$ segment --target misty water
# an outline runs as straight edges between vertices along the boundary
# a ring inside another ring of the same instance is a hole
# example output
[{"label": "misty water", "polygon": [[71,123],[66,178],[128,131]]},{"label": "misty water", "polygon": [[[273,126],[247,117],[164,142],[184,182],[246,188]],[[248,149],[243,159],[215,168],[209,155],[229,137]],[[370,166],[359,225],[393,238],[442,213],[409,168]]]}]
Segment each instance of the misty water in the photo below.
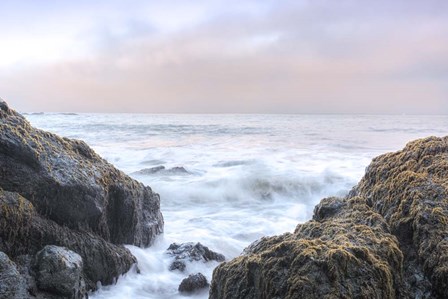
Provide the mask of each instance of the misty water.
[{"label": "misty water", "polygon": [[[134,269],[119,279],[114,286],[101,287],[91,298],[185,298],[176,291],[179,284],[188,274],[202,272],[210,282],[216,262],[194,262],[187,264],[186,272],[168,271],[171,258],[164,252],[172,242],[200,242],[230,259],[240,254],[245,247],[262,236],[278,234],[293,230],[297,224],[311,218],[313,209],[322,197],[343,196],[359,181],[371,159],[379,154],[400,149],[410,140],[431,135],[441,136],[448,135],[448,116],[314,115],[160,115],[138,114],[57,114],[25,115],[34,126],[68,137],[85,140],[99,154],[124,172],[148,185],[161,196],[161,207],[165,222],[165,231],[149,249],[127,246],[138,259],[140,275]],[[165,171],[141,174],[135,172],[164,165]],[[208,294],[206,290],[189,298],[207,298]],[[182,167],[187,171],[180,171],[176,167]]]}]

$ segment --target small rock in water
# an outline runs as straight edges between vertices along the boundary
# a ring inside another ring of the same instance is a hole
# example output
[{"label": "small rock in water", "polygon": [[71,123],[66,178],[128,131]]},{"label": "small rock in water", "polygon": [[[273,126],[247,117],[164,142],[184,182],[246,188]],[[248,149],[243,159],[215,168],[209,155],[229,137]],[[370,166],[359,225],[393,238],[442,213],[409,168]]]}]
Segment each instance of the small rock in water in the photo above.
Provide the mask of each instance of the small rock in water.
[{"label": "small rock in water", "polygon": [[172,167],[174,168],[167,169],[167,172],[174,174],[189,174],[189,172],[183,167]]},{"label": "small rock in water", "polygon": [[169,268],[170,271],[179,270],[182,272],[185,270],[186,266],[185,262],[184,262],[180,260],[174,260],[176,261],[172,262]]},{"label": "small rock in water", "polygon": [[59,294],[73,299],[83,298],[86,292],[84,281],[82,277],[83,262],[81,256],[74,252],[65,248],[52,245],[48,245],[36,254],[36,276],[38,288],[49,292]]},{"label": "small rock in water", "polygon": [[194,244],[193,242],[188,242],[180,244],[175,243],[171,244],[167,250],[168,254],[176,256],[176,259],[187,259],[190,261],[196,261],[203,260],[207,262],[212,260],[220,262],[224,261],[225,259],[224,255],[218,253],[211,250],[207,247],[198,242],[198,243]]},{"label": "small rock in water", "polygon": [[154,174],[159,172],[165,170],[165,166],[158,166],[154,167],[142,169],[133,173],[133,174],[146,175]]},{"label": "small rock in water", "polygon": [[204,261],[202,262],[215,261],[220,262],[225,261],[225,256],[219,253],[213,251],[208,248],[200,243],[187,242],[187,243],[178,244],[176,243],[171,244],[167,250],[167,254],[175,257],[175,259],[169,267],[170,271],[176,270],[184,271],[186,266],[185,261]]},{"label": "small rock in water", "polygon": [[206,278],[203,274],[199,273],[193,275],[193,274],[182,280],[182,281],[178,288],[179,292],[184,293],[191,293],[200,290],[209,286],[209,284]]},{"label": "small rock in water", "polygon": [[132,173],[132,174],[141,175],[165,174],[177,175],[184,174],[190,174],[185,168],[180,166],[167,169],[165,166],[161,165],[162,166],[157,166],[149,168],[145,168],[138,171]]}]

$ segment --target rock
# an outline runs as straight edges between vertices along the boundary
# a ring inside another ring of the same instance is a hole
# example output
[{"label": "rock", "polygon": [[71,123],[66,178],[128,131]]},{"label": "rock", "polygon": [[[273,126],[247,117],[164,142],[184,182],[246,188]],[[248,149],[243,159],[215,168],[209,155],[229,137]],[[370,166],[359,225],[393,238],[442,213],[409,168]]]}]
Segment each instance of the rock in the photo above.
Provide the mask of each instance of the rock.
[{"label": "rock", "polygon": [[175,243],[172,243],[167,250],[167,253],[174,256],[178,259],[193,261],[198,261],[202,260],[206,262],[209,261],[216,261],[221,262],[225,260],[224,255],[215,252],[209,249],[208,247],[204,246],[200,243],[186,242],[188,243],[183,243],[179,244]]},{"label": "rock", "polygon": [[39,214],[69,228],[93,233],[112,243],[119,244],[131,244],[139,246],[149,246],[157,235],[163,231],[163,219],[160,210],[159,196],[148,187],[132,179],[100,157],[83,141],[61,138],[56,135],[33,128],[25,118],[10,108],[2,101],[0,105],[0,187],[7,191],[16,192],[28,199],[36,208]]},{"label": "rock", "polygon": [[145,168],[140,170],[132,173],[132,174],[139,175],[149,175],[153,174],[158,173],[166,169],[165,166],[155,166],[157,167]]},{"label": "rock", "polygon": [[81,256],[74,252],[65,248],[52,245],[48,245],[36,254],[36,275],[37,285],[39,289],[60,295],[65,298],[76,299],[82,299],[86,294],[85,284],[82,276],[83,264]]},{"label": "rock", "polygon": [[409,143],[403,150],[378,157],[372,161],[360,183],[344,198],[325,198],[315,207],[313,219],[297,226],[294,232],[278,236],[262,238],[245,249],[242,255],[228,262],[223,263],[214,269],[209,298],[448,298],[448,137],[440,138],[430,137]]},{"label": "rock", "polygon": [[175,167],[168,169],[165,168],[165,166],[155,166],[157,167],[145,168],[140,170],[132,173],[134,175],[144,175],[163,174],[174,175],[178,175],[191,174],[183,167]]},{"label": "rock", "polygon": [[192,293],[208,287],[210,285],[209,284],[206,278],[203,274],[199,273],[193,275],[193,274],[182,280],[182,281],[178,288],[179,292],[184,293]]},{"label": "rock", "polygon": [[174,167],[170,169],[168,169],[169,174],[170,173],[175,174],[189,174],[189,172],[183,167]]},{"label": "rock", "polygon": [[329,198],[322,199],[322,201],[315,207],[314,212],[313,219],[317,221],[321,221],[322,220],[333,216],[340,212],[342,208],[346,205],[346,203],[343,199],[334,197]]},{"label": "rock", "polygon": [[186,263],[183,261],[179,260],[175,260],[170,264],[169,269],[171,271],[178,270],[182,272],[186,269]]},{"label": "rock", "polygon": [[419,293],[430,293],[437,298],[448,298],[448,137],[441,138],[430,137],[408,143],[404,149],[400,151],[383,155],[375,158],[369,166],[364,177],[353,192],[365,198],[367,203],[376,211],[382,215],[390,226],[392,234],[396,235],[401,244],[400,248],[405,256],[404,268],[406,277],[422,277],[416,284]]},{"label": "rock", "polygon": [[9,112],[9,108],[7,104],[4,100],[0,98],[0,110],[3,110],[5,112]]},{"label": "rock", "polygon": [[[352,198],[331,217],[318,221],[313,220],[297,226],[295,232],[273,237],[263,238],[245,250],[245,254],[219,266],[214,270],[210,293],[210,298],[352,298],[395,298],[396,290],[401,288],[403,283],[401,275],[402,255],[395,237],[388,233],[386,224],[380,215],[370,210],[361,198]],[[334,200],[325,200],[320,209],[333,210]],[[329,205],[324,207],[325,202]]]},{"label": "rock", "polygon": [[[29,297],[26,288],[26,283],[18,271],[14,262],[12,262],[6,254],[0,251],[0,299],[23,299]],[[0,107],[1,105],[1,98],[0,100]]]},{"label": "rock", "polygon": [[225,260],[224,255],[215,252],[204,246],[200,243],[187,242],[187,243],[178,244],[176,243],[171,244],[167,250],[167,254],[172,255],[175,259],[171,264],[169,268],[170,271],[177,270],[184,271],[186,267],[185,260],[190,262],[195,261],[204,261],[202,262],[214,261],[221,262]]},{"label": "rock", "polygon": [[59,225],[53,221],[44,218],[38,214],[31,202],[26,199],[17,193],[8,192],[0,190],[0,250],[4,252],[14,259],[23,255],[34,255],[44,247],[50,244],[65,247],[79,254],[82,258],[84,262],[83,275],[86,281],[89,290],[96,289],[96,284],[99,280],[103,285],[112,284],[118,276],[127,272],[136,261],[135,257],[127,249],[122,246],[111,244],[100,237],[88,232],[75,231]]}]

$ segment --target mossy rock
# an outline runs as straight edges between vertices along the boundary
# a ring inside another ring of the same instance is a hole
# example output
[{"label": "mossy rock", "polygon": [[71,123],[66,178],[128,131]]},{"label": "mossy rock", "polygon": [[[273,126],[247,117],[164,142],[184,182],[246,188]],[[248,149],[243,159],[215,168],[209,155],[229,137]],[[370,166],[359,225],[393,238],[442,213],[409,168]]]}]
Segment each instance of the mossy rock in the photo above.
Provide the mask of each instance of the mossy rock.
[{"label": "mossy rock", "polygon": [[383,155],[373,159],[360,183],[344,198],[326,198],[315,208],[313,220],[298,225],[294,232],[279,236],[263,238],[249,246],[242,255],[217,267],[213,274],[209,298],[383,298],[448,298],[448,138],[429,137],[408,143],[403,150]]}]

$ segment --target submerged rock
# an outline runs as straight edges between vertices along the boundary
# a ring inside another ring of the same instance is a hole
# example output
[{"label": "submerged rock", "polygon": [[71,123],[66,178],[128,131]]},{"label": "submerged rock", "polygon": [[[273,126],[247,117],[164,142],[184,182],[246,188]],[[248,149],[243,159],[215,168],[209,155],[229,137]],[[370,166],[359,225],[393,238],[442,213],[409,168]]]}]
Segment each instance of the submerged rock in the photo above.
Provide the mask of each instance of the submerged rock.
[{"label": "submerged rock", "polygon": [[37,285],[39,289],[60,295],[65,298],[76,299],[84,298],[86,291],[85,284],[82,276],[83,264],[81,256],[76,253],[65,248],[51,245],[45,247],[36,254],[36,275]]},{"label": "submerged rock", "polygon": [[152,243],[156,235],[163,231],[163,221],[160,209],[159,196],[148,187],[132,179],[100,157],[83,141],[61,138],[54,134],[33,128],[25,118],[10,108],[2,100],[0,107],[0,187],[8,191],[17,192],[32,202],[39,213],[61,225],[92,232],[113,243],[120,244],[131,244],[139,246],[147,246]]},{"label": "submerged rock", "polygon": [[142,169],[138,171],[132,173],[132,174],[141,175],[149,175],[157,173],[166,169],[165,166],[157,166],[155,167],[154,167]]},{"label": "submerged rock", "polygon": [[182,280],[182,281],[178,288],[179,292],[184,293],[192,293],[208,287],[210,285],[209,284],[206,278],[203,274],[199,273],[195,274],[193,274]]},{"label": "submerged rock", "polygon": [[175,167],[167,169],[165,166],[157,166],[155,167],[147,168],[131,173],[134,175],[143,175],[164,174],[169,174],[176,175],[191,174],[183,167]]},{"label": "submerged rock", "polygon": [[224,255],[215,252],[204,246],[200,243],[187,242],[187,243],[178,244],[176,243],[171,244],[167,250],[167,253],[176,259],[170,264],[169,269],[170,271],[177,270],[184,271],[186,267],[186,261],[192,262],[193,261],[204,261],[202,262],[214,261],[221,262],[225,260]]},{"label": "submerged rock", "polygon": [[186,263],[184,261],[180,260],[175,260],[170,264],[169,269],[171,271],[178,270],[182,272],[186,269]]},{"label": "submerged rock", "polygon": [[325,198],[315,207],[313,220],[298,225],[294,232],[279,236],[262,238],[247,248],[241,256],[220,265],[214,270],[209,298],[407,298],[448,298],[448,137],[441,138],[431,137],[412,142],[399,152],[383,155],[373,160],[361,182],[354,188],[346,198]]}]

